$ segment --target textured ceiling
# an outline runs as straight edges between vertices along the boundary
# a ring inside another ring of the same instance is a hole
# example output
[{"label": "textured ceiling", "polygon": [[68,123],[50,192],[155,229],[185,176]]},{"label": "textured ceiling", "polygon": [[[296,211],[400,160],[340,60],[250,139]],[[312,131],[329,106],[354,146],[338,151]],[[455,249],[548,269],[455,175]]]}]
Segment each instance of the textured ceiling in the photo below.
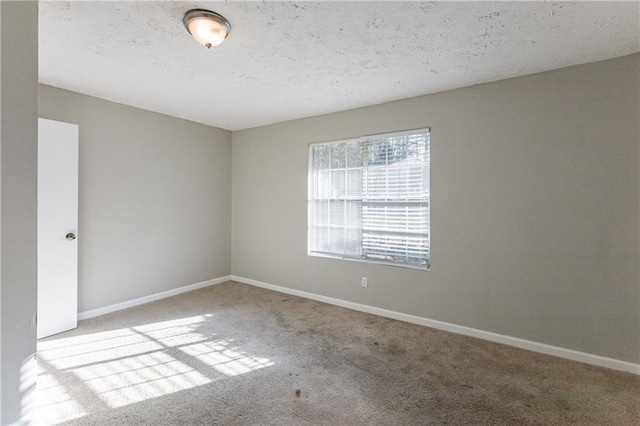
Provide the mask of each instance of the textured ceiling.
[{"label": "textured ceiling", "polygon": [[[573,65],[617,57],[640,51],[640,3],[634,2],[281,2],[40,2],[40,82],[101,98],[231,130],[235,130],[396,100]],[[186,10],[197,7],[216,11],[231,21],[232,33],[222,46],[208,50],[194,41],[180,22]]]}]

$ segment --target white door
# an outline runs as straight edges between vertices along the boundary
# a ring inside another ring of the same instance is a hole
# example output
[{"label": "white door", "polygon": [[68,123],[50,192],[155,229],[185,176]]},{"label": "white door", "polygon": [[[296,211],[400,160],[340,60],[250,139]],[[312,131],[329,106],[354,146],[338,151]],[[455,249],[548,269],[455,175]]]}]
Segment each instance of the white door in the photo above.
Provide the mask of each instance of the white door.
[{"label": "white door", "polygon": [[78,125],[43,119],[39,119],[38,154],[38,276],[37,338],[42,338],[77,327],[77,257],[78,175]]}]

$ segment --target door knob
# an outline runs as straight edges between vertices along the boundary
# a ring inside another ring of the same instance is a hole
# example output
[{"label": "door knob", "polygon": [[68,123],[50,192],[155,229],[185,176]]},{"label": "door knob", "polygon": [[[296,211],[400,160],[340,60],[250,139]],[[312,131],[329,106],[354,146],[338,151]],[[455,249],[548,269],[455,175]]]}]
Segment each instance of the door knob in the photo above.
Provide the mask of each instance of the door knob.
[{"label": "door knob", "polygon": [[66,240],[72,241],[76,239],[76,235],[73,233],[69,233],[65,236]]}]

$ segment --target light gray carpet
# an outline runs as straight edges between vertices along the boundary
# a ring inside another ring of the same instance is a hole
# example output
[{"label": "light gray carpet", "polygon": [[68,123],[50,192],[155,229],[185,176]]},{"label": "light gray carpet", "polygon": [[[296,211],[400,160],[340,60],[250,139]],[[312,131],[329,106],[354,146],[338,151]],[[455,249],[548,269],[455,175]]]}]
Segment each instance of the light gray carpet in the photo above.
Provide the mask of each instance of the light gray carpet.
[{"label": "light gray carpet", "polygon": [[358,312],[236,283],[230,282],[82,322],[77,329],[39,342],[39,393],[41,424],[114,425],[215,425],[254,424],[293,425],[316,424],[346,425],[501,424],[557,424],[640,425],[640,378],[631,374],[613,371]]}]

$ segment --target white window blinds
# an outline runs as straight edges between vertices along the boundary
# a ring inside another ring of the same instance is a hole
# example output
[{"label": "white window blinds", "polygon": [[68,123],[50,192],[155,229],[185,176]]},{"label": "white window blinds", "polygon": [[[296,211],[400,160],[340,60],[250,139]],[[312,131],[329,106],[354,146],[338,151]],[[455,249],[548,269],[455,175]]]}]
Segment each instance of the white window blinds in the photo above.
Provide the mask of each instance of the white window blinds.
[{"label": "white window blinds", "polygon": [[356,139],[310,145],[309,190],[309,231],[308,244],[309,254],[377,262],[425,269],[429,269],[429,129],[423,129],[414,131],[377,135]]}]

